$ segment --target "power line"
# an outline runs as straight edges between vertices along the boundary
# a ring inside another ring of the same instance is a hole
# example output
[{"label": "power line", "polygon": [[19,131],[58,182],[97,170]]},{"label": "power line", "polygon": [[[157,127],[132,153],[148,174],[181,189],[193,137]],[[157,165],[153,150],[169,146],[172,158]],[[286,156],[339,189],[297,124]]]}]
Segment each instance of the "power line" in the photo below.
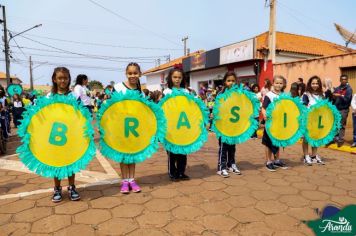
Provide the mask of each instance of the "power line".
[{"label": "power line", "polygon": [[180,45],[173,41],[159,34],[144,27],[132,21],[127,18],[122,16],[115,12],[107,8],[92,0],[88,0],[88,1],[101,8],[108,12],[125,21],[135,26],[153,34],[160,38],[170,42],[178,46],[180,46]]},{"label": "power line", "polygon": [[102,56],[87,54],[86,54],[75,52],[70,51],[63,49],[47,44],[40,42],[36,40],[34,40],[22,35],[18,36],[21,37],[31,41],[47,47],[70,54],[77,55],[90,58],[115,62],[120,62],[115,59],[112,58],[117,58],[119,57]]},{"label": "power line", "polygon": [[23,54],[26,59],[27,57],[27,56],[20,47],[15,39],[13,39],[13,40],[17,46],[20,50],[22,54]]},{"label": "power line", "polygon": [[[71,59],[84,59],[84,57],[78,56],[71,56],[57,55],[45,54],[41,54],[31,53],[31,56],[48,57],[56,58]],[[141,64],[145,63],[150,64],[154,63],[154,60],[150,60],[152,61],[137,61],[137,63],[141,63]],[[119,60],[115,60],[115,62],[129,63],[132,61]],[[13,53],[15,54],[19,54],[19,52],[14,51]],[[92,58],[87,58],[90,59],[94,59]],[[94,60],[96,60],[95,58]]]},{"label": "power line", "polygon": [[[72,68],[93,69],[98,70],[113,71],[125,71],[125,69],[124,68],[106,67],[97,66],[78,64],[59,63],[53,62],[34,61],[33,62],[37,64],[43,63],[43,66],[64,66],[69,68],[73,67]],[[20,59],[17,60],[12,63],[18,64],[22,64],[24,62],[28,62]],[[0,59],[0,61],[5,61],[4,59]]]},{"label": "power line", "polygon": [[[121,57],[113,56],[95,55],[91,54],[75,53],[77,56],[77,54],[81,54],[80,56],[86,55],[85,56],[85,57],[92,56],[90,57],[95,57],[95,59],[97,59],[96,57],[112,59],[127,59],[140,60],[145,61],[143,60],[152,61],[158,58],[167,58],[168,55],[154,56],[148,56],[130,57]],[[70,52],[66,50],[61,49],[59,50],[51,50],[40,48],[35,48],[31,47],[19,46],[17,43],[16,46],[14,45],[10,45],[11,47],[16,47],[20,49],[25,49],[39,51],[44,52],[42,51],[49,52],[60,53],[69,54],[73,54],[73,52]]]},{"label": "power line", "polygon": [[[65,52],[57,50],[52,50],[41,48],[37,48],[22,46],[20,46],[20,48],[29,50],[45,52],[50,52],[62,54],[73,54],[71,53]],[[94,56],[103,57],[117,59],[140,59],[142,58],[142,60],[150,60],[151,57],[120,57],[109,56],[95,55],[91,55]],[[165,56],[152,56],[152,58],[151,60],[155,59],[158,57],[167,57]],[[14,47],[18,48],[18,46],[12,45],[10,45],[10,47]],[[79,57],[77,58],[82,58],[83,56]]]},{"label": "power line", "polygon": [[168,50],[175,51],[179,51],[182,49],[176,48],[164,48],[146,47],[131,46],[117,45],[105,44],[88,42],[84,42],[71,40],[61,39],[49,37],[42,36],[31,34],[27,34],[27,35],[35,37],[47,39],[57,41],[71,43],[83,45],[101,46],[104,47],[121,48],[134,49],[153,50],[163,50],[167,51]]},{"label": "power line", "polygon": [[[125,30],[129,31],[133,31],[135,29],[122,29],[110,27],[100,25],[94,25],[92,24],[88,25],[78,24],[71,22],[67,22],[59,21],[51,19],[44,19],[40,18],[43,19],[40,21],[45,22],[46,22],[46,25],[52,24],[52,23],[66,26],[66,30],[72,30],[76,32],[91,32],[98,33],[98,28],[100,29],[100,33],[109,34],[117,34],[117,31]],[[21,16],[11,16],[7,18],[11,18],[18,19],[29,21],[27,20],[34,20],[31,18],[29,18]],[[132,34],[137,35],[137,31]],[[182,50],[176,48],[173,50]],[[140,48],[145,50],[145,47]],[[148,50],[152,47],[147,47]],[[72,28],[74,27],[72,26],[78,26],[76,27]],[[172,50],[168,48],[167,50]],[[133,47],[136,48],[136,46]]]},{"label": "power line", "polygon": [[334,31],[333,27],[328,26],[315,18],[309,16],[303,13],[303,12],[296,9],[290,7],[283,3],[279,0],[276,0],[280,6],[281,6],[287,9],[292,12],[296,12],[294,13],[301,15],[310,19],[314,22],[315,22],[327,29],[334,32]]},{"label": "power line", "polygon": [[299,16],[294,15],[294,13],[293,13],[287,8],[280,4],[280,2],[278,2],[279,4],[279,6],[281,6],[290,11],[289,14],[287,11],[286,13],[290,15],[293,18],[299,23],[304,26],[310,30],[315,34],[316,34],[321,38],[325,38],[324,36],[319,33],[315,31],[316,30],[310,27],[310,26],[306,24],[301,20],[297,17]]}]

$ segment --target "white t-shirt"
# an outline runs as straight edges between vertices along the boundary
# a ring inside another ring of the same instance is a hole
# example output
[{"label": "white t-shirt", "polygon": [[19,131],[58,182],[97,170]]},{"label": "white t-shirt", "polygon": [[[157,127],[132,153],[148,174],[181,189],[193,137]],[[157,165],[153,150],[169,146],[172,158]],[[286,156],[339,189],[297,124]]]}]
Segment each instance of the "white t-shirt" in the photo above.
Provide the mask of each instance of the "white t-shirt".
[{"label": "white t-shirt", "polygon": [[[171,94],[172,93],[172,89],[168,88],[164,89],[163,93],[164,95]],[[181,91],[185,91],[184,92],[189,94],[189,91],[188,90],[184,88],[180,88],[179,90]]]},{"label": "white t-shirt", "polygon": [[84,86],[78,84],[74,87],[74,91],[73,92],[75,96],[78,100],[79,97],[80,99],[84,105],[84,106],[88,106],[92,105],[91,103],[91,99],[89,95],[90,95],[89,90]]},{"label": "white t-shirt", "polygon": [[138,91],[143,94],[142,92],[136,89],[131,89],[127,87],[124,83],[125,82],[120,82],[114,85],[114,87],[115,91],[118,92],[126,93],[127,90]]},{"label": "white t-shirt", "polygon": [[0,102],[1,102],[3,107],[5,108],[5,103],[6,97],[5,96],[2,98],[0,98]]},{"label": "white t-shirt", "polygon": [[279,97],[279,94],[277,94],[271,91],[268,91],[265,96],[267,96],[272,104],[273,101],[275,101],[273,100]]},{"label": "white t-shirt", "polygon": [[[73,96],[73,94],[70,90],[67,94],[60,94],[63,95],[68,95],[66,96],[70,95]],[[53,95],[52,92],[50,92],[45,96],[48,98]]]},{"label": "white t-shirt", "polygon": [[310,92],[305,92],[301,98],[303,103],[304,96],[306,96],[308,100],[308,104],[307,105],[306,103],[307,107],[309,107],[315,104],[320,100],[324,98],[323,97],[319,95],[308,93]]},{"label": "white t-shirt", "polygon": [[15,108],[18,108],[23,107],[23,103],[20,101],[14,101],[13,104]]}]

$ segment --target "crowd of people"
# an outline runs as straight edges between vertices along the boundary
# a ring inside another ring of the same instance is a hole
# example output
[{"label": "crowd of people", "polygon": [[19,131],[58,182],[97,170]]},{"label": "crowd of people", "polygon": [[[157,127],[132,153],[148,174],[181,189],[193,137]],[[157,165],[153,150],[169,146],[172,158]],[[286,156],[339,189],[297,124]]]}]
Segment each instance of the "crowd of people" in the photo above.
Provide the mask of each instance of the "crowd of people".
[{"label": "crowd of people", "polygon": [[[203,100],[210,112],[210,130],[213,117],[212,112],[216,97],[235,84],[240,84],[239,79],[234,72],[230,71],[224,75],[221,86],[210,88],[201,85],[197,92],[187,86],[185,74],[181,68],[175,68],[170,71],[166,79],[168,87],[163,90],[150,91],[146,89],[141,89],[140,79],[141,73],[140,66],[136,63],[129,63],[126,69],[126,81],[108,85],[100,92],[91,91],[87,86],[89,80],[88,76],[81,74],[76,77],[75,84],[71,87],[71,79],[69,70],[64,67],[59,67],[54,70],[52,78],[52,88],[47,97],[56,94],[67,95],[72,94],[92,113],[97,112],[100,108],[112,95],[115,91],[124,93],[128,90],[137,91],[150,100],[157,103],[175,88],[191,94]],[[356,94],[352,96],[352,91],[346,75],[341,75],[339,87],[333,88],[331,80],[326,79],[323,83],[318,76],[311,77],[305,84],[301,78],[290,86],[290,94],[294,97],[299,97],[304,105],[308,107],[313,106],[319,99],[327,99],[335,105],[342,115],[341,130],[335,137],[334,141],[340,146],[344,144],[345,127],[350,105],[352,106],[354,124],[356,125]],[[272,81],[266,78],[264,86],[260,89],[258,84],[241,83],[245,89],[254,93],[260,102],[260,116],[255,118],[263,129],[266,118],[266,108],[287,89],[287,80],[282,76],[275,76]],[[3,127],[9,126],[11,111],[15,128],[20,125],[23,113],[27,105],[36,105],[36,97],[27,94],[15,95],[10,99],[5,96],[5,90],[0,87],[0,101],[1,117],[7,123]],[[239,175],[241,171],[235,159],[236,153],[236,145],[225,143],[220,138],[218,143],[219,147],[217,166],[217,174],[225,178],[229,177],[231,173]],[[279,147],[274,145],[265,129],[262,138],[262,143],[265,147],[265,165],[267,170],[274,171],[278,169],[288,169],[287,165],[281,160]],[[168,159],[168,176],[173,181],[190,180],[189,176],[185,174],[188,156],[167,151]],[[128,164],[120,163],[122,182],[120,191],[125,194],[131,192],[140,192],[141,189],[135,180],[135,163]],[[302,147],[304,163],[308,165],[317,164],[325,164],[319,155],[316,147],[312,147],[311,154],[308,149],[308,143],[303,139]],[[69,185],[67,189],[71,200],[81,199],[75,187],[75,175],[68,176]],[[58,202],[62,200],[62,193],[61,180],[54,178],[54,192],[52,202]],[[354,142],[351,147],[356,147],[356,128],[354,125]],[[254,133],[251,138],[256,139],[258,133]]]}]

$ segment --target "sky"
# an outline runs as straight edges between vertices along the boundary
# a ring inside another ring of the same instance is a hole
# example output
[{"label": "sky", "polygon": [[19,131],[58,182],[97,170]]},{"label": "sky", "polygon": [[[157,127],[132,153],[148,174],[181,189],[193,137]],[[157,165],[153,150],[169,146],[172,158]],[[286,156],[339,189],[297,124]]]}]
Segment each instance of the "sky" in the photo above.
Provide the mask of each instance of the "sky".
[{"label": "sky", "polygon": [[[184,55],[182,38],[188,35],[187,45],[191,52],[202,49],[209,50],[251,38],[268,30],[269,24],[269,8],[265,6],[265,0],[186,0],[175,1],[159,0],[133,0],[129,1],[117,0],[32,0],[1,0],[0,4],[6,7],[7,28],[15,35],[38,24],[43,25],[15,37],[10,42],[10,48],[12,57],[10,70],[11,74],[19,77],[25,84],[29,84],[29,57],[32,56],[34,84],[39,85],[51,84],[51,76],[55,67],[60,66],[68,66],[73,82],[78,74],[86,74],[90,80],[99,80],[106,86],[111,81],[119,82],[125,80],[125,69],[127,64],[132,61],[138,62],[141,66],[142,71],[155,67],[159,58],[162,64],[167,61],[168,56],[173,59]],[[277,0],[276,30],[280,31],[315,37],[339,44],[344,45],[344,41],[335,29],[333,23],[338,23],[350,31],[356,31],[356,19],[354,15],[356,8],[356,0],[341,0],[337,1],[327,0]],[[0,71],[5,71],[4,54],[0,58]],[[355,45],[350,46],[355,49]]]}]

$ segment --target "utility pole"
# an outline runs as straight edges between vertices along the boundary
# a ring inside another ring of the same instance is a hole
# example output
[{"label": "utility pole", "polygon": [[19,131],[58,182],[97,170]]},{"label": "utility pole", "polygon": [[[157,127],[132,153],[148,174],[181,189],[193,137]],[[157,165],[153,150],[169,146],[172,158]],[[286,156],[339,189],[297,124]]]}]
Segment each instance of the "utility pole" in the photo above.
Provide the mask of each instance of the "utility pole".
[{"label": "utility pole", "polygon": [[2,9],[3,18],[2,20],[4,31],[4,40],[5,52],[5,56],[6,74],[6,78],[7,86],[9,86],[10,82],[10,64],[9,53],[8,36],[7,26],[6,21],[6,17],[5,6],[1,5]]},{"label": "utility pole", "polygon": [[30,55],[29,60],[30,75],[30,91],[33,91],[33,65],[31,56]]},{"label": "utility pole", "polygon": [[268,58],[270,61],[271,59],[273,64],[275,63],[276,41],[276,28],[275,30],[276,22],[276,7],[275,0],[270,0],[270,10],[269,29],[269,45],[268,43],[269,53]]},{"label": "utility pole", "polygon": [[187,54],[187,44],[188,36],[187,36],[183,38],[182,39],[183,43],[184,41],[184,56],[188,55]]}]

